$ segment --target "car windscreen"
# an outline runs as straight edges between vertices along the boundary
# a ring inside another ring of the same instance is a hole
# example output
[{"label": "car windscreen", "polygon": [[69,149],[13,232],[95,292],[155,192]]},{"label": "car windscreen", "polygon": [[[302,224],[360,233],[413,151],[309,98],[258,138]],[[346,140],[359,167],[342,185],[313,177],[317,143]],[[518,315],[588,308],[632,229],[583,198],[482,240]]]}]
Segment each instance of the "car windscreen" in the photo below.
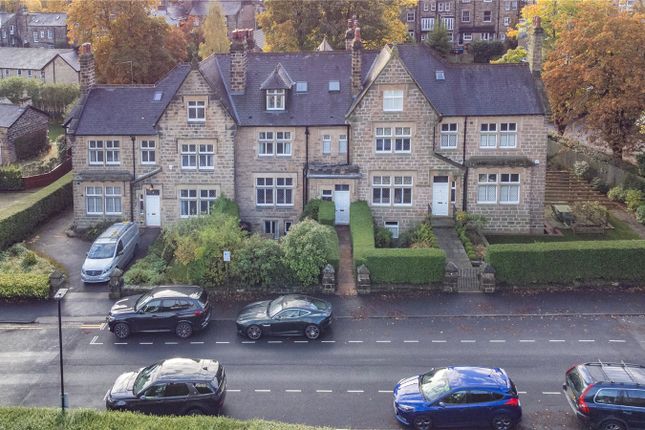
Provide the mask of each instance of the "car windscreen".
[{"label": "car windscreen", "polygon": [[445,394],[450,391],[450,387],[448,377],[448,369],[443,368],[434,370],[423,375],[420,380],[420,390],[428,402],[433,402]]},{"label": "car windscreen", "polygon": [[579,398],[580,394],[583,392],[587,385],[582,375],[577,367],[572,368],[566,375],[566,381],[567,385],[572,391],[576,399]]},{"label": "car windscreen", "polygon": [[319,311],[323,311],[328,309],[329,305],[329,303],[323,300],[322,300],[315,298],[310,298],[311,302]]},{"label": "car windscreen", "polygon": [[88,259],[102,259],[111,258],[114,256],[116,245],[115,243],[94,243],[90,249],[87,255]]},{"label": "car windscreen", "polygon": [[134,383],[133,388],[133,394],[137,395],[147,388],[151,381],[154,373],[160,365],[158,362],[152,365],[141,370],[137,376]]},{"label": "car windscreen", "polygon": [[136,311],[140,310],[141,309],[153,298],[152,294],[148,293],[146,293],[137,299],[137,300],[134,307]]},{"label": "car windscreen", "polygon": [[272,318],[273,317],[280,312],[283,308],[283,299],[282,301],[281,297],[270,302],[268,309],[269,316]]},{"label": "car windscreen", "polygon": [[199,299],[198,300],[202,307],[205,308],[208,302],[208,294],[206,290],[203,290],[203,291],[199,297]]}]

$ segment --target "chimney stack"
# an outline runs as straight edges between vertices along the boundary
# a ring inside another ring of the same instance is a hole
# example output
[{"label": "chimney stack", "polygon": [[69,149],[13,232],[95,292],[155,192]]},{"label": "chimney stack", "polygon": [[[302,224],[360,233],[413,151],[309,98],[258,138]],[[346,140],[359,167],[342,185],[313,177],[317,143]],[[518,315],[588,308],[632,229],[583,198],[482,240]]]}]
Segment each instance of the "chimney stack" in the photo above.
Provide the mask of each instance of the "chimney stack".
[{"label": "chimney stack", "polygon": [[528,59],[529,67],[534,76],[540,77],[541,73],[543,58],[542,60],[542,55],[544,36],[544,30],[541,26],[541,18],[537,15],[533,20],[533,29],[529,32],[528,49],[527,57]]},{"label": "chimney stack", "polygon": [[248,59],[247,53],[249,49],[249,42],[253,47],[253,30],[245,29],[237,29],[232,32],[232,41],[230,49],[230,83],[231,91],[237,93],[244,93],[245,91]]},{"label": "chimney stack", "polygon": [[355,97],[362,91],[362,81],[361,77],[362,61],[362,48],[363,48],[361,39],[360,28],[357,21],[355,21],[354,35],[351,48],[352,52],[351,59],[351,73],[352,96]]},{"label": "chimney stack", "polygon": [[345,48],[348,52],[352,49],[352,45],[354,37],[354,23],[353,19],[348,19],[347,22],[347,29],[345,35]]},{"label": "chimney stack", "polygon": [[80,48],[80,54],[79,58],[80,68],[80,75],[79,79],[80,83],[80,90],[81,96],[87,95],[94,86],[96,82],[95,60],[92,51],[91,43],[83,43]]}]

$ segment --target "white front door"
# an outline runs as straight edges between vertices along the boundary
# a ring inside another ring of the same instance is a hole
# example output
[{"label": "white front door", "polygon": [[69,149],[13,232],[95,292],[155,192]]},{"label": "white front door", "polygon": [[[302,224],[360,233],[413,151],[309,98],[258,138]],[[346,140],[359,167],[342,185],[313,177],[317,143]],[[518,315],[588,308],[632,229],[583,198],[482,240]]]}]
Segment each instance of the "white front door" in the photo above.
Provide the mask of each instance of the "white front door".
[{"label": "white front door", "polygon": [[334,191],[335,215],[335,224],[340,225],[348,225],[350,220],[350,191]]},{"label": "white front door", "polygon": [[432,196],[432,216],[448,216],[449,212],[449,185],[447,176],[435,176],[433,181]]},{"label": "white front door", "polygon": [[161,222],[160,207],[160,190],[146,190],[145,202],[146,216],[146,225],[156,227],[160,226]]}]

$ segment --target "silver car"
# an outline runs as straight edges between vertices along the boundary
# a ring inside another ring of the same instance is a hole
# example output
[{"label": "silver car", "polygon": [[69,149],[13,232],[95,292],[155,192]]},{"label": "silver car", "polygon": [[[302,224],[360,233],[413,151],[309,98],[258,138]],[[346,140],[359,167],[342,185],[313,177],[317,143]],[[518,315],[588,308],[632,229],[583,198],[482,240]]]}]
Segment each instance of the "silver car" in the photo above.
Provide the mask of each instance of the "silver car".
[{"label": "silver car", "polygon": [[94,283],[107,282],[115,268],[124,269],[133,257],[138,247],[139,239],[139,229],[138,224],[131,222],[123,222],[114,224],[104,231],[95,241],[87,254],[87,257],[81,269],[81,278],[84,283]]}]

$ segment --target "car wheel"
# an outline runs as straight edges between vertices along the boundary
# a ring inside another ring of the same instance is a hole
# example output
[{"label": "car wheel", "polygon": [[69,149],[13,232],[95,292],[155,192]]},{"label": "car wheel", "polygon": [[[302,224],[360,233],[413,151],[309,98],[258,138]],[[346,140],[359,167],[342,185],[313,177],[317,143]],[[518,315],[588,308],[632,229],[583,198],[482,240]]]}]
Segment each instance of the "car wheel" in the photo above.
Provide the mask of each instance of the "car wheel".
[{"label": "car wheel", "polygon": [[248,338],[252,340],[256,340],[260,338],[262,335],[262,330],[259,326],[255,325],[251,325],[253,326],[248,327],[246,331],[246,334]]},{"label": "car wheel", "polygon": [[414,428],[417,430],[428,430],[432,428],[432,420],[428,417],[418,417],[413,420]]},{"label": "car wheel", "polygon": [[611,420],[603,422],[600,426],[599,429],[604,430],[626,430],[626,426],[620,422],[612,420]]},{"label": "car wheel", "polygon": [[305,327],[305,335],[308,339],[313,340],[317,339],[320,335],[320,330],[318,326],[312,324]]},{"label": "car wheel", "polygon": [[182,322],[178,323],[175,331],[177,336],[183,339],[185,339],[191,336],[192,334],[192,326],[187,322]]},{"label": "car wheel", "polygon": [[199,408],[191,408],[184,414],[187,415],[195,416],[199,415],[203,415],[205,413]]},{"label": "car wheel", "polygon": [[514,424],[513,420],[509,415],[505,414],[499,414],[494,417],[492,422],[492,426],[494,430],[510,430],[514,428]]},{"label": "car wheel", "polygon": [[114,328],[114,333],[118,339],[126,339],[130,334],[130,329],[127,323],[117,323]]}]

